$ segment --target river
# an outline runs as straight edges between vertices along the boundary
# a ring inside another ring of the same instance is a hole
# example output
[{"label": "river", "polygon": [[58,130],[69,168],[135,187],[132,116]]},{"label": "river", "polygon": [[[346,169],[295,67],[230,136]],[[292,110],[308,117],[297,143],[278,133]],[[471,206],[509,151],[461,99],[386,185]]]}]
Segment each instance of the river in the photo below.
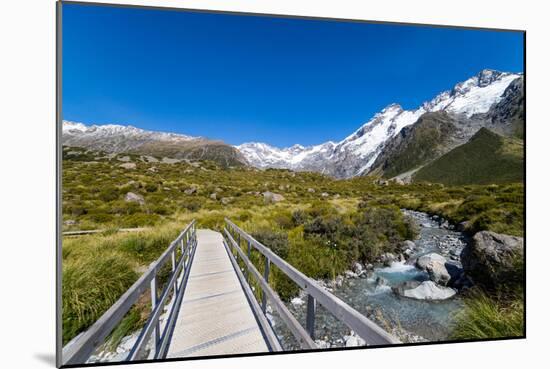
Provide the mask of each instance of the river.
[{"label": "river", "polygon": [[[419,225],[419,237],[414,241],[415,247],[408,262],[400,261],[392,263],[388,266],[376,266],[362,278],[347,278],[338,286],[331,288],[333,293],[354,308],[376,322],[384,329],[398,335],[401,340],[406,342],[439,341],[448,339],[451,332],[453,316],[462,309],[464,305],[460,294],[444,301],[430,301],[418,300],[397,296],[391,288],[403,282],[412,280],[423,281],[429,279],[427,273],[414,267],[414,260],[418,257],[431,252],[435,252],[456,263],[466,242],[466,235],[451,229],[443,219],[435,219],[424,213],[407,210],[402,211],[411,218]],[[350,330],[321,307],[317,307],[315,336],[320,347],[336,347],[360,345],[362,341],[350,335]],[[293,349],[297,347],[290,334],[276,316],[271,319],[285,349]],[[305,327],[306,299],[302,295],[287,305]]]}]

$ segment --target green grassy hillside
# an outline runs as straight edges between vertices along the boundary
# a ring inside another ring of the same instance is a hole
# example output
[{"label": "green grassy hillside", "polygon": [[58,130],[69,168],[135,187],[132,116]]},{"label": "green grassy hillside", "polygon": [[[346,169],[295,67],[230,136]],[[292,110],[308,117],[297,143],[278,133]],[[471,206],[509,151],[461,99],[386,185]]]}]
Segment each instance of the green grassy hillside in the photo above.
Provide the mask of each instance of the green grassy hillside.
[{"label": "green grassy hillside", "polygon": [[492,184],[518,182],[524,181],[523,141],[516,138],[507,138],[499,135],[483,127],[465,144],[456,148],[419,170],[413,177],[414,181],[423,181],[441,183],[448,185],[483,184]]}]

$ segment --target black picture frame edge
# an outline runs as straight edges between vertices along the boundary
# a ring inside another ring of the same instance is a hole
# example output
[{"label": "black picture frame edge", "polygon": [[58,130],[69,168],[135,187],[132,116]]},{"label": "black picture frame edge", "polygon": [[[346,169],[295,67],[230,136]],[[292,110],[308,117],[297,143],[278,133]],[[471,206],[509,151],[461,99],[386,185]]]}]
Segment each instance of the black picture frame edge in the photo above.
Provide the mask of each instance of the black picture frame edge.
[{"label": "black picture frame edge", "polygon": [[[526,270],[527,248],[527,152],[526,148],[527,144],[527,29],[513,29],[467,26],[370,20],[278,14],[187,8],[109,3],[56,0],[56,64],[55,68],[56,78],[55,90],[56,100],[56,230],[56,368],[73,368],[126,365],[182,361],[209,360],[213,359],[295,354],[392,348],[433,345],[460,344],[516,340],[527,339],[527,275]],[[62,10],[63,4],[125,8],[133,8],[172,11],[264,17],[270,17],[290,19],[319,20],[328,21],[429,27],[434,28],[450,28],[468,30],[478,30],[523,33],[523,62],[524,126],[524,223],[523,227],[524,233],[524,295],[523,304],[524,330],[522,336],[481,339],[457,340],[450,340],[430,342],[406,343],[398,345],[362,346],[354,347],[339,347],[319,349],[303,349],[291,351],[201,356],[184,358],[173,358],[112,362],[85,363],[73,365],[62,365],[62,231],[62,146],[61,142],[62,128]]]}]

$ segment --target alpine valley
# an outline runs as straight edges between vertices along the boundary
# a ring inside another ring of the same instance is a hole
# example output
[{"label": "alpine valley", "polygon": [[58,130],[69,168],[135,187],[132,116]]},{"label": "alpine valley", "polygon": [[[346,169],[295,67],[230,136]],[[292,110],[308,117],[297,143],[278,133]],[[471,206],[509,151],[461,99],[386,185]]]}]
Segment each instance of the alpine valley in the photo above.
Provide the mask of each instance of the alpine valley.
[{"label": "alpine valley", "polygon": [[[339,142],[330,141],[317,145],[305,147],[299,144],[286,148],[277,148],[266,143],[254,142],[246,143],[233,147],[220,141],[178,134],[147,131],[130,126],[114,125],[89,125],[63,121],[62,141],[64,146],[80,147],[114,153],[131,153],[164,157],[168,160],[211,160],[223,166],[249,165],[260,169],[273,168],[318,172],[337,178],[347,178],[369,174],[405,182],[414,181],[418,173],[418,180],[442,180],[442,172],[450,171],[460,160],[462,167],[475,160],[511,161],[517,164],[506,168],[514,171],[513,176],[521,181],[523,170],[524,100],[523,75],[485,69],[474,76],[437,95],[414,110],[405,110],[396,103],[390,104],[349,136]],[[473,174],[471,179],[474,183],[499,182],[499,174],[489,171],[486,176]],[[479,158],[480,152],[470,147],[485,147],[485,139],[492,142]],[[461,155],[454,154],[452,162],[445,155],[462,146]],[[481,129],[489,130],[492,134],[477,134]],[[437,174],[428,168],[438,167]],[[470,141],[475,139],[478,145],[473,145]]]}]

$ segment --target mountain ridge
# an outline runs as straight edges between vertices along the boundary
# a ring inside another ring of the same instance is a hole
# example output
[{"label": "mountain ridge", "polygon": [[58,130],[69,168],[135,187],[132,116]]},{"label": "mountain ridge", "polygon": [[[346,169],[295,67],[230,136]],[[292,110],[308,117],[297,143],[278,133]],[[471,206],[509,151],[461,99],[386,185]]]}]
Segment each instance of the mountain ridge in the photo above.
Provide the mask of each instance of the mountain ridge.
[{"label": "mountain ridge", "polygon": [[[91,125],[68,121],[63,122],[62,141],[64,145],[94,149],[118,153],[124,152],[171,157],[176,159],[199,160],[213,160],[225,166],[248,165],[261,169],[274,168],[318,172],[338,178],[347,178],[368,174],[382,175],[386,178],[421,166],[459,145],[464,143],[482,127],[487,127],[500,133],[523,135],[523,74],[484,69],[476,75],[456,84],[453,88],[438,94],[432,99],[421,104],[416,109],[406,110],[397,103],[389,104],[356,130],[339,142],[329,141],[317,145],[305,146],[297,144],[282,149],[262,142],[249,142],[234,146],[226,144],[222,141],[190,136],[182,134],[144,130],[130,125],[126,126],[113,124]],[[434,134],[439,128],[436,123],[419,124],[435,113],[445,114],[445,120],[452,123],[457,129],[445,128],[439,137],[446,145],[436,142],[438,150],[420,150],[416,140],[428,138],[418,134],[424,126],[424,134]],[[393,166],[397,163],[405,163],[408,159],[410,164]],[[412,158],[412,152],[420,155]]]},{"label": "mountain ridge", "polygon": [[[416,110],[405,110],[397,103],[389,104],[358,129],[341,141],[336,143],[331,141],[306,147],[302,146],[299,150],[288,148],[281,149],[273,146],[258,142],[246,143],[236,146],[243,154],[250,164],[259,168],[280,168],[296,170],[317,171],[341,178],[346,178],[369,173],[386,142],[397,135],[403,128],[415,124],[424,113],[443,111],[466,120],[486,113],[503,99],[503,94],[511,83],[518,79],[522,79],[523,73],[511,73],[485,69],[474,76],[457,84],[451,89],[440,93],[432,99],[421,104]],[[472,136],[477,130],[473,130],[466,135]],[[469,138],[465,137],[462,142]]]}]

